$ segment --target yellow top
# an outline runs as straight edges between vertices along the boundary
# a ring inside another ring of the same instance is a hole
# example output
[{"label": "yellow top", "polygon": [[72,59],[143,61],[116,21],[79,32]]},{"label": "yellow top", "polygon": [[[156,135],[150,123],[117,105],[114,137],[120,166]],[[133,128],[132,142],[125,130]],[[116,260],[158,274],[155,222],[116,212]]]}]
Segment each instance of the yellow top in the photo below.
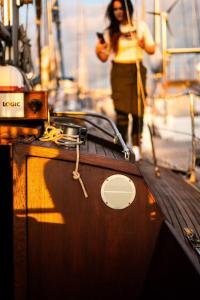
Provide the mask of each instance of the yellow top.
[{"label": "yellow top", "polygon": [[[114,62],[121,63],[128,63],[135,62],[138,60],[142,61],[143,55],[143,49],[138,46],[138,39],[141,39],[143,36],[145,40],[145,44],[150,46],[154,45],[154,41],[150,31],[146,23],[142,21],[140,21],[132,25],[127,24],[125,25],[120,24],[120,30],[121,34],[119,38],[118,45],[118,52],[116,53],[111,52],[112,59]],[[105,34],[105,39],[109,46],[110,44],[110,40],[108,31],[106,31]]]}]

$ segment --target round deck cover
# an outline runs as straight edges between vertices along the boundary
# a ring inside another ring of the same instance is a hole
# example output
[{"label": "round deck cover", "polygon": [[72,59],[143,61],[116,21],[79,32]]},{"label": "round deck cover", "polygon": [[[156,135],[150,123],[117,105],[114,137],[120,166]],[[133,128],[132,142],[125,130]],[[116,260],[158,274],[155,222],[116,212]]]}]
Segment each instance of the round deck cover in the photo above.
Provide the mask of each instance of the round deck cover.
[{"label": "round deck cover", "polygon": [[109,207],[113,209],[122,209],[126,208],[130,206],[134,200],[136,195],[136,189],[134,184],[132,180],[128,177],[123,175],[117,174],[116,174],[107,178],[103,183],[101,189],[101,195],[104,203]]}]

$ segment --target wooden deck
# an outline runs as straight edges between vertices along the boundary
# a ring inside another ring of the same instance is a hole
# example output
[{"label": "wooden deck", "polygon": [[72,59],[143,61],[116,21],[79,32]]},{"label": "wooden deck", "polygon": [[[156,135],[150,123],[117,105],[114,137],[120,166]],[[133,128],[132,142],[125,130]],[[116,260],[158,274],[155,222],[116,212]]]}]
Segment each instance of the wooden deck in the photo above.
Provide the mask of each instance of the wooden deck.
[{"label": "wooden deck", "polygon": [[192,186],[185,182],[181,176],[164,167],[160,167],[161,175],[159,178],[154,175],[154,166],[145,160],[141,160],[138,164],[140,170],[148,186],[155,198],[163,213],[166,218],[166,220],[174,229],[180,239],[180,241],[187,252],[195,267],[200,274],[200,269],[199,258],[195,251],[186,239],[184,233],[184,228],[191,228],[198,238],[200,238],[200,192]]}]

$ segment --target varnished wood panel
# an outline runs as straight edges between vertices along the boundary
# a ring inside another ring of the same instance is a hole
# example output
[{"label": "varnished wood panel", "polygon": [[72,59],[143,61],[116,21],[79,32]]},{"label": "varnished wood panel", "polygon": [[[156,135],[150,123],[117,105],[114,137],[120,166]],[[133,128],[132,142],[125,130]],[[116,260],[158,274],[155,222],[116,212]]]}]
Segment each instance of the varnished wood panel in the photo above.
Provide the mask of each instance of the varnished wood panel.
[{"label": "varnished wood panel", "polygon": [[0,242],[1,240],[0,247],[0,275],[1,279],[0,282],[0,299],[8,300],[12,299],[13,287],[13,271],[12,267],[13,263],[12,258],[12,201],[12,175],[11,152],[11,145],[0,145]]},{"label": "varnished wood panel", "polygon": [[[14,252],[15,264],[15,292],[16,300],[49,299],[82,299],[83,295],[89,299],[124,298],[132,297],[136,299],[141,291],[162,221],[162,217],[155,203],[154,199],[148,190],[136,167],[129,163],[123,162],[109,163],[105,166],[106,159],[94,159],[90,156],[82,158],[80,169],[80,173],[89,195],[88,199],[84,198],[79,182],[71,177],[76,163],[71,159],[67,160],[63,150],[56,155],[55,150],[38,147],[28,147],[24,145],[17,145],[14,152],[16,186],[14,195],[15,219],[15,247],[22,250],[22,257],[17,257],[18,249]],[[108,208],[101,199],[100,193],[101,185],[108,176],[118,173],[122,166],[120,174],[128,175],[135,183],[137,192],[135,201],[129,208],[119,211]]]},{"label": "varnished wood panel", "polygon": [[[14,152],[13,155],[14,159],[13,160],[13,243],[14,275],[14,293],[15,295],[17,290],[17,299],[27,299],[27,231],[26,216],[27,212],[26,195],[26,157],[19,152]],[[20,214],[16,213],[17,210],[19,210]]]}]

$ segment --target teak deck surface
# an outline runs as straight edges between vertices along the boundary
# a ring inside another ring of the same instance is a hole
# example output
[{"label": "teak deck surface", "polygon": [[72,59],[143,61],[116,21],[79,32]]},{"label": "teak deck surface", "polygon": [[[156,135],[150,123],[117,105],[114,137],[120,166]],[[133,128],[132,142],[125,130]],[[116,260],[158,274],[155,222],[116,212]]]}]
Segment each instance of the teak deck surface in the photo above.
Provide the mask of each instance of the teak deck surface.
[{"label": "teak deck surface", "polygon": [[160,178],[154,175],[154,166],[146,161],[142,160],[137,164],[148,186],[155,198],[163,213],[167,220],[175,229],[179,236],[182,240],[188,247],[189,251],[193,257],[197,261],[198,269],[200,269],[200,265],[196,254],[185,238],[184,231],[185,227],[191,228],[198,238],[200,238],[200,192],[192,186],[186,182],[184,180],[181,176],[175,173],[168,169],[162,167],[160,168],[161,174]]},{"label": "teak deck surface", "polygon": [[190,227],[200,238],[200,192],[184,181],[180,175],[176,174],[165,168],[160,168],[161,172],[161,176],[159,178],[154,175],[154,166],[144,160],[139,163],[139,168],[145,180],[155,196],[163,212],[167,219],[177,230],[182,235],[184,227]]}]

